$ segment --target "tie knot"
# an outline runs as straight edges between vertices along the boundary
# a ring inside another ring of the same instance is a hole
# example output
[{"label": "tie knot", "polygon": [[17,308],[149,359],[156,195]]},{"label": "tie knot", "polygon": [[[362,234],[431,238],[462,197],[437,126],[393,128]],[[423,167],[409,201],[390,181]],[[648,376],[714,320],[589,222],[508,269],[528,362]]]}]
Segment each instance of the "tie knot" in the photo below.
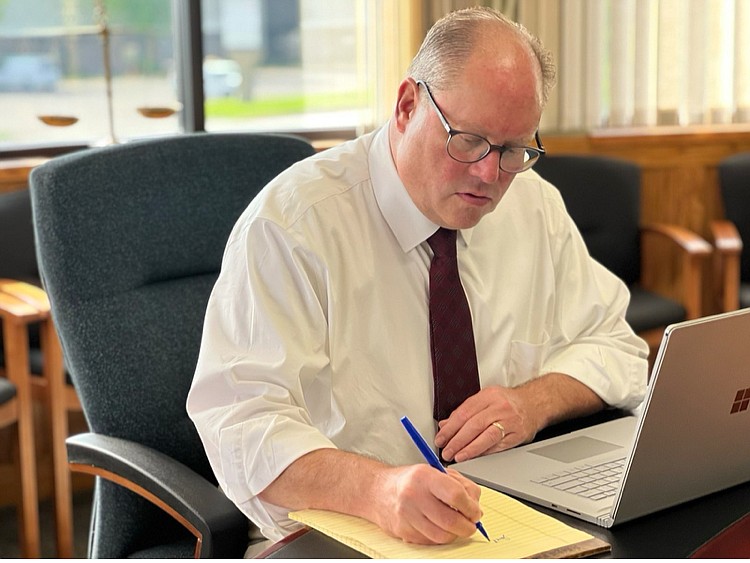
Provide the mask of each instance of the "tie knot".
[{"label": "tie knot", "polygon": [[444,257],[456,257],[456,247],[457,231],[444,228],[441,227],[432,235],[426,240],[432,249],[435,256]]}]

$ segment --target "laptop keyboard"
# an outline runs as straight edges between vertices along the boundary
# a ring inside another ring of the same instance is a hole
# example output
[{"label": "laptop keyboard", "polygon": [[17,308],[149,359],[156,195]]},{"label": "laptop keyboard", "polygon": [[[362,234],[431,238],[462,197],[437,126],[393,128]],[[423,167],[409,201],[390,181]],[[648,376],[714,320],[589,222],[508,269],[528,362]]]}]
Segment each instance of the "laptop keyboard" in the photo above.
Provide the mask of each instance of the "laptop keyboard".
[{"label": "laptop keyboard", "polygon": [[593,500],[601,500],[615,495],[618,489],[618,485],[625,465],[625,458],[596,465],[585,464],[566,471],[548,475],[532,481],[536,483],[555,488]]}]

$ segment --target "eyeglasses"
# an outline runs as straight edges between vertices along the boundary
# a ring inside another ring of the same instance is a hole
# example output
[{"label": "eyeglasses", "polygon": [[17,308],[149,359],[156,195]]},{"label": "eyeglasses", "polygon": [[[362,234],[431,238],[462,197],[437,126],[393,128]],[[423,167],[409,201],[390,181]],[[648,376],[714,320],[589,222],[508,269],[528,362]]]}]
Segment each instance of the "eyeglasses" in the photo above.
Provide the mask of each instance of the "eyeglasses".
[{"label": "eyeglasses", "polygon": [[485,138],[479,135],[453,129],[447,121],[434,99],[427,84],[419,79],[416,84],[423,86],[431,103],[448,135],[446,143],[446,149],[449,156],[458,162],[467,163],[477,162],[489,155],[492,150],[496,150],[500,153],[499,165],[500,169],[508,173],[518,173],[530,169],[545,152],[537,129],[535,133],[535,141],[538,148],[528,147],[516,147],[492,144]]}]

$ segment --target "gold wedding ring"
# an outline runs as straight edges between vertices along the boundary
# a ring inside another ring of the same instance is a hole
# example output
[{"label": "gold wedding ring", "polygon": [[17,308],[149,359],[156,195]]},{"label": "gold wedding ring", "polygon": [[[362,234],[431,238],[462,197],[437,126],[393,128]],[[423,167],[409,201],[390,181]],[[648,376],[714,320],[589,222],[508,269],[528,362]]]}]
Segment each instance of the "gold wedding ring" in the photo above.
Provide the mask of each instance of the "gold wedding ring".
[{"label": "gold wedding ring", "polygon": [[501,441],[503,440],[506,434],[506,432],[504,426],[499,422],[497,421],[492,423],[492,427],[493,426],[500,430],[501,434],[502,434],[500,440]]}]

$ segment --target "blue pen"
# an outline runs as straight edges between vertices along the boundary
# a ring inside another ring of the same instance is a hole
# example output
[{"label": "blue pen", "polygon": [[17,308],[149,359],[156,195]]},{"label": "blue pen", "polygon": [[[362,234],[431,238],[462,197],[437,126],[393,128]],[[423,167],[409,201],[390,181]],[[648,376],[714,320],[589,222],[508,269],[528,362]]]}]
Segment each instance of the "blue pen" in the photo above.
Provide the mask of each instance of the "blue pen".
[{"label": "blue pen", "polygon": [[[446,469],[439,460],[437,456],[429,446],[424,439],[410,421],[407,416],[402,416],[401,421],[407,432],[430,466],[444,473],[447,473]],[[476,527],[483,536],[489,541],[491,541],[483,526],[481,521],[476,522]]]}]

